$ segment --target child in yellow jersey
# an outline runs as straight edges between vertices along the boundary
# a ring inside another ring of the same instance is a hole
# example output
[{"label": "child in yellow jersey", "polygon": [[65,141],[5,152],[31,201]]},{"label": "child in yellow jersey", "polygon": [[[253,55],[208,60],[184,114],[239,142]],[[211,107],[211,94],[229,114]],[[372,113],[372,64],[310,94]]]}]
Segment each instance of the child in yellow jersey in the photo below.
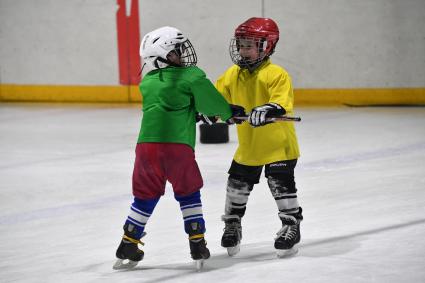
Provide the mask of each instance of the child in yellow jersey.
[{"label": "child in yellow jersey", "polygon": [[278,231],[274,245],[279,257],[290,255],[298,252],[295,246],[300,240],[300,223],[302,219],[302,210],[298,203],[296,186],[294,179],[294,171],[299,155],[298,143],[293,122],[268,123],[266,118],[278,115],[293,115],[293,92],[290,75],[281,67],[271,63],[269,56],[273,54],[276,44],[279,39],[279,29],[275,22],[268,18],[250,18],[235,29],[235,37],[231,40],[229,49],[231,58],[235,64],[223,73],[216,83],[216,87],[229,103],[239,105],[251,111],[248,117],[248,121],[237,125],[238,140],[239,144],[230,167],[226,194],[225,213],[221,219],[226,223],[221,243],[228,251],[231,256],[239,252],[239,245],[242,237],[241,220],[245,213],[247,201],[254,185],[259,183],[261,173],[264,166],[268,185],[279,210],[278,215],[282,222],[282,228]]}]

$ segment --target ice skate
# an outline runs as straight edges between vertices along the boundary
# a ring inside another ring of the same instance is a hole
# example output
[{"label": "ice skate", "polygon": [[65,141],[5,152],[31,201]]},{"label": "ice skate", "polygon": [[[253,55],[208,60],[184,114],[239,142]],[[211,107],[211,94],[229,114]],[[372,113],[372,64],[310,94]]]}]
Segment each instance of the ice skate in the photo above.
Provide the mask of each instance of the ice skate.
[{"label": "ice skate", "polygon": [[195,262],[196,268],[199,272],[203,267],[204,263],[204,261],[210,257],[210,253],[208,248],[206,246],[206,242],[202,233],[197,235],[194,235],[189,237],[189,241],[191,257]]},{"label": "ice skate", "polygon": [[[142,260],[144,256],[144,251],[140,250],[138,245],[144,245],[144,243],[134,237],[134,232],[130,231],[129,230],[127,225],[125,225],[124,230],[125,234],[124,234],[116,253],[117,260],[113,266],[113,269],[117,270],[134,268],[138,263],[138,262]],[[147,234],[143,233],[141,237],[142,238]]]},{"label": "ice skate", "polygon": [[300,222],[302,219],[301,212],[296,215],[280,215],[282,222],[282,227],[277,233],[275,240],[274,246],[276,250],[278,258],[282,258],[287,257],[294,255],[299,251],[296,245],[300,242],[301,237],[300,232]]},{"label": "ice skate", "polygon": [[189,242],[191,258],[195,261],[197,271],[200,271],[203,267],[204,261],[210,257],[210,253],[208,248],[206,246],[207,244],[203,233],[205,230],[205,228],[197,222],[193,222],[188,224],[186,228],[189,234]]},{"label": "ice skate", "polygon": [[221,220],[225,221],[225,226],[223,235],[221,241],[221,246],[227,248],[228,256],[233,256],[240,252],[240,242],[242,238],[242,231],[240,217],[236,215],[223,215]]},{"label": "ice skate", "polygon": [[275,247],[278,257],[280,258],[292,256],[298,252],[298,248],[296,246],[300,241],[300,227],[299,223],[291,225],[292,224],[285,225],[279,230],[275,239],[274,247]]}]

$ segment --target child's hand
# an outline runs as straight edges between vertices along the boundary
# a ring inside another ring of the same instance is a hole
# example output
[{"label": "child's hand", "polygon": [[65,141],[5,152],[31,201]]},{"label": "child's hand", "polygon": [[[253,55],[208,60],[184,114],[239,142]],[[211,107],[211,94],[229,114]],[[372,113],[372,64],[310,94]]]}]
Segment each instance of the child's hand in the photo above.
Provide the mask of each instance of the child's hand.
[{"label": "child's hand", "polygon": [[248,121],[253,127],[257,127],[270,123],[272,122],[266,120],[269,117],[284,115],[286,112],[284,108],[278,104],[274,103],[268,103],[254,108],[253,108],[250,114],[249,113]]},{"label": "child's hand", "polygon": [[245,112],[245,111],[244,107],[237,105],[230,104],[230,107],[232,112],[232,116],[230,119],[226,120],[226,123],[230,125],[233,124],[241,124],[244,120],[235,119],[234,117],[246,117],[247,115]]}]

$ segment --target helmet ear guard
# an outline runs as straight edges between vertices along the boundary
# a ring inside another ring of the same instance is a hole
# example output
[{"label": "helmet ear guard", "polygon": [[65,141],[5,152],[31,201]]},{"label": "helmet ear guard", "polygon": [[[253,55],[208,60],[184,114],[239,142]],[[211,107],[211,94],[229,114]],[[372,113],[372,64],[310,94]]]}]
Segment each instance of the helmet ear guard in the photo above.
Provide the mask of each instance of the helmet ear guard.
[{"label": "helmet ear guard", "polygon": [[263,38],[262,38],[259,43],[259,51],[261,52],[265,52],[265,51],[267,47],[267,40]]}]

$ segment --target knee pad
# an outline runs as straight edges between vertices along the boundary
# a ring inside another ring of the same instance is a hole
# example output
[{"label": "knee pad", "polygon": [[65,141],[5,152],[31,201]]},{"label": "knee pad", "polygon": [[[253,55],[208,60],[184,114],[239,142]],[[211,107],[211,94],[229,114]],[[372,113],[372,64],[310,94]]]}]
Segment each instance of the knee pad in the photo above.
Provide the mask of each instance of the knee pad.
[{"label": "knee pad", "polygon": [[247,199],[251,192],[253,188],[253,184],[251,184],[245,181],[241,181],[237,179],[230,177],[229,177],[226,190],[227,192],[227,196],[233,199]]}]

